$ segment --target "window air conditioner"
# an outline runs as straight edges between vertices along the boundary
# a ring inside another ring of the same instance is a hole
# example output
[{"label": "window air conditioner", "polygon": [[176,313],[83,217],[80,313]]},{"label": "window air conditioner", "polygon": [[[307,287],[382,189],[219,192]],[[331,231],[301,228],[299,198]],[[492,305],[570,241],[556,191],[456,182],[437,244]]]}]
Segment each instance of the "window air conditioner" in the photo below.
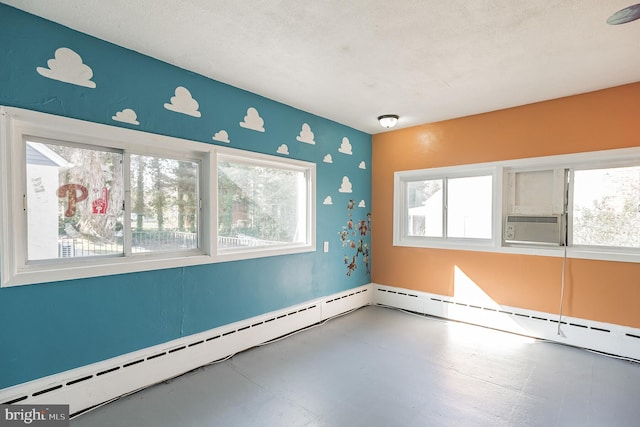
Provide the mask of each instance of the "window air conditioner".
[{"label": "window air conditioner", "polygon": [[564,244],[564,215],[535,216],[513,215],[507,215],[504,231],[504,243],[545,245],[554,245],[559,246]]}]

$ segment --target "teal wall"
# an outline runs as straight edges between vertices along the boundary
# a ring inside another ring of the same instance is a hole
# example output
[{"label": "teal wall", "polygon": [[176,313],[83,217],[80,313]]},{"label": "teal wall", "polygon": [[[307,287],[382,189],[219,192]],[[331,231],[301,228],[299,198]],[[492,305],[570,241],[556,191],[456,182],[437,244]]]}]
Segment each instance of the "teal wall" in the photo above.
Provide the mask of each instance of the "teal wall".
[{"label": "teal wall", "polygon": [[[289,157],[317,163],[317,251],[309,253],[23,286],[0,289],[0,388],[17,384],[95,362],[343,290],[369,283],[370,279],[362,254],[358,256],[357,269],[348,277],[344,258],[356,255],[356,250],[342,245],[339,235],[351,215],[355,221],[366,219],[371,205],[371,136],[362,132],[184,70],[0,4],[0,105],[23,108],[100,123],[275,155],[278,147],[284,143],[289,147]],[[44,77],[36,69],[47,65],[61,46],[74,50],[92,70],[95,89]],[[200,118],[164,109],[178,86],[186,87],[199,104]],[[256,108],[264,121],[265,133],[239,127],[250,106]],[[126,108],[136,110],[139,126],[113,121],[112,116]],[[296,141],[303,123],[307,123],[315,136],[315,146]],[[213,142],[212,135],[222,129],[228,131],[230,143]],[[343,176],[348,176],[353,188],[352,194],[339,192]],[[344,137],[348,138],[353,150],[351,156],[338,151]],[[322,241],[330,241],[330,253],[322,253]],[[347,210],[348,200],[355,200],[356,208]],[[327,153],[332,155],[332,164],[322,161]],[[322,204],[327,196],[331,196],[333,205]],[[370,234],[363,238],[365,245],[370,245]],[[362,199],[367,207],[357,207]]]}]

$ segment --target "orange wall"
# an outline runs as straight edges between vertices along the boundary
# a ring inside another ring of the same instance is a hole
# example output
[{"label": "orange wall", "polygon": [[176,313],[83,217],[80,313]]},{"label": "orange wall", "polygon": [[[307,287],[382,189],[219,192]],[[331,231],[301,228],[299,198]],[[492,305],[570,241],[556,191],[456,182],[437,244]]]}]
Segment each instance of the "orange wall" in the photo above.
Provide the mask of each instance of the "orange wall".
[{"label": "orange wall", "polygon": [[[392,246],[393,175],[395,171],[418,169],[599,150],[640,146],[640,82],[585,94],[373,135],[373,183],[372,214],[374,231],[372,235],[372,282],[381,284],[452,296],[454,288],[454,266],[458,267],[495,301],[501,304],[558,314],[560,297],[562,262],[561,258],[480,252],[396,247]],[[564,314],[577,317],[640,328],[640,264],[570,259],[567,263]]]}]

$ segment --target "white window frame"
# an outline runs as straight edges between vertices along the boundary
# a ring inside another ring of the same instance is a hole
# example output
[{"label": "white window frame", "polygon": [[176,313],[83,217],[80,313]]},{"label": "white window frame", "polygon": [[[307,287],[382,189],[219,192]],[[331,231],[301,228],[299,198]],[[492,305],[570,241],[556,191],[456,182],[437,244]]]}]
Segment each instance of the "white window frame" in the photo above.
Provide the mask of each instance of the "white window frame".
[{"label": "white window frame", "polygon": [[[501,175],[497,166],[493,165],[469,165],[471,166],[449,167],[396,172],[394,176],[394,246],[401,246],[454,249],[490,248],[495,245],[497,235],[496,230],[500,230],[500,225],[495,221],[496,213],[500,209],[499,202],[499,187],[501,180]],[[492,210],[491,233],[491,238],[463,238],[447,236],[447,183],[449,179],[478,177],[481,176],[492,176],[492,197],[491,204]],[[407,183],[411,182],[429,180],[439,180],[443,180],[443,237],[412,236],[408,235]]]},{"label": "white window frame", "polygon": [[[314,163],[305,162],[177,138],[89,122],[11,107],[0,107],[0,287],[4,287],[153,270],[212,263],[224,261],[315,251],[315,209],[316,167]],[[130,153],[197,161],[200,167],[199,193],[200,205],[198,232],[198,249],[169,252],[156,252],[141,254],[126,254],[122,256],[77,258],[26,263],[26,216],[23,202],[26,182],[25,136],[41,139],[112,148]],[[307,179],[307,238],[305,243],[274,248],[265,248],[233,254],[217,252],[217,155],[231,155],[247,159],[258,159],[305,171]]]},{"label": "white window frame", "polygon": [[[568,234],[568,244],[572,252],[579,254],[584,258],[595,259],[606,259],[616,261],[624,261],[631,260],[634,262],[640,262],[640,248],[576,244],[573,243],[574,208],[574,185],[570,183],[569,187],[567,220]],[[570,168],[569,173],[571,183],[575,182],[575,172],[580,171],[594,169],[612,169],[633,166],[640,166],[640,152],[635,156],[624,157],[614,156],[605,156],[593,162],[587,162],[574,165]]]},{"label": "white window frame", "polygon": [[[520,159],[429,169],[395,172],[394,177],[394,202],[393,245],[398,246],[464,250],[561,257],[598,260],[640,263],[640,249],[596,246],[572,246],[571,237],[572,228],[573,188],[569,185],[567,220],[569,235],[568,246],[545,246],[521,244],[511,245],[503,242],[504,216],[508,201],[507,175],[514,172],[552,170],[568,170],[571,178],[574,170],[610,168],[640,165],[640,147],[625,148]],[[411,236],[406,235],[406,201],[405,182],[423,179],[436,179],[444,177],[456,177],[471,176],[478,171],[494,171],[493,237],[490,241],[476,242],[471,239],[442,239]]]},{"label": "white window frame", "polygon": [[[262,257],[314,251],[316,238],[315,217],[316,164],[293,159],[277,157],[256,153],[227,150],[219,150],[216,155],[216,169],[219,162],[231,161],[248,164],[258,165],[300,172],[304,173],[305,179],[304,189],[306,195],[301,203],[305,213],[304,218],[300,218],[305,224],[305,238],[303,242],[284,243],[272,246],[261,246],[246,248],[216,248],[216,258],[221,261],[229,261]],[[212,190],[216,193],[214,209],[216,213],[216,231],[218,222],[217,196],[217,168],[216,171],[216,187]]]}]

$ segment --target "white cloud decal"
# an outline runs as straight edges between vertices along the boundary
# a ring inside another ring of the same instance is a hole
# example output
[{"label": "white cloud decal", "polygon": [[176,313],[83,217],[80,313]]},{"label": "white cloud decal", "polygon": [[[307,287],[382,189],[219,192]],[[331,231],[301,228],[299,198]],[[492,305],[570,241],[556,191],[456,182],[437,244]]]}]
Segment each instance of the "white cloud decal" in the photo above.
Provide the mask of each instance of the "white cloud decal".
[{"label": "white cloud decal", "polygon": [[358,205],[359,208],[365,208],[366,206],[366,204],[364,200],[361,200]]},{"label": "white cloud decal", "polygon": [[331,154],[326,154],[323,159],[323,162],[328,163],[333,163],[333,162]]},{"label": "white cloud decal", "polygon": [[288,146],[285,144],[283,144],[279,146],[277,150],[277,153],[287,155],[289,155]]},{"label": "white cloud decal", "polygon": [[127,123],[134,125],[138,125],[140,124],[137,119],[137,115],[134,110],[127,108],[121,111],[117,112],[112,118],[115,122],[116,121]]},{"label": "white cloud decal", "polygon": [[339,189],[339,192],[344,193],[352,193],[352,184],[347,176],[342,177],[342,183]]},{"label": "white cloud decal", "polygon": [[338,151],[344,154],[352,155],[352,147],[347,137],[343,137],[341,145]]},{"label": "white cloud decal", "polygon": [[53,58],[47,61],[48,68],[44,67],[37,67],[36,71],[44,77],[72,84],[90,88],[95,88],[97,84],[90,79],[93,77],[93,71],[88,65],[84,64],[82,58],[74,51],[65,47],[63,47],[56,50]]},{"label": "white cloud decal", "polygon": [[227,131],[225,130],[219,130],[212,138],[213,140],[227,143],[231,143],[230,142]]},{"label": "white cloud decal", "polygon": [[315,144],[313,131],[312,133],[310,126],[306,123],[302,124],[302,129],[299,135],[296,139],[301,142],[309,144]]},{"label": "white cloud decal", "polygon": [[366,169],[366,165],[365,161],[361,161],[359,165],[359,168],[362,169]]},{"label": "white cloud decal", "polygon": [[264,124],[264,120],[260,116],[258,112],[254,107],[247,108],[247,113],[243,121],[239,123],[241,127],[261,132],[265,132]]},{"label": "white cloud decal", "polygon": [[199,107],[199,103],[193,98],[189,90],[179,85],[175,90],[175,96],[171,97],[170,103],[165,103],[164,107],[168,110],[196,117],[201,117],[201,113],[198,111]]},{"label": "white cloud decal", "polygon": [[328,196],[324,199],[323,204],[324,205],[331,205],[333,204],[332,199],[332,197],[330,196]]}]

